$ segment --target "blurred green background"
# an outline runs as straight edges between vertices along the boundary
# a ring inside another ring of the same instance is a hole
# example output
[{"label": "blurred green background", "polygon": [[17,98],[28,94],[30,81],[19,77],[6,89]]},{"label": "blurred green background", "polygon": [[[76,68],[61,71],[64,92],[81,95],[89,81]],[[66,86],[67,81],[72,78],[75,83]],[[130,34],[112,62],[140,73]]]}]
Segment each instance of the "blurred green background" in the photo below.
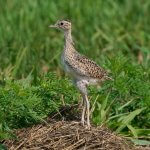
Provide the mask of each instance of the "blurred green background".
[{"label": "blurred green background", "polygon": [[63,34],[58,31],[48,28],[48,24],[52,24],[61,19],[68,19],[72,21],[73,37],[77,50],[95,60],[99,64],[105,64],[106,57],[114,57],[117,53],[121,53],[128,58],[132,59],[131,63],[142,63],[145,67],[149,67],[150,63],[150,26],[150,1],[146,0],[94,0],[96,1],[88,0],[84,1],[78,0],[25,0],[0,0],[0,71],[5,77],[11,72],[14,77],[21,78],[28,75],[31,71],[39,74],[43,72],[57,71],[59,75],[59,55],[62,51],[64,42],[63,39]]}]

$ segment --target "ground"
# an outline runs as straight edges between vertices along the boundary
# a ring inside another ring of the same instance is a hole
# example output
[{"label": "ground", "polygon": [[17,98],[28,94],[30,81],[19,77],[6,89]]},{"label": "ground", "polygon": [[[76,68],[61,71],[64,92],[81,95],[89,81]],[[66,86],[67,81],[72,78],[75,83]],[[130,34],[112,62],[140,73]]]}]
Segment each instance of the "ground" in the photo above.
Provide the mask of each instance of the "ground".
[{"label": "ground", "polygon": [[149,148],[141,148],[133,146],[131,143],[122,137],[115,134],[105,127],[99,126],[101,127],[91,127],[91,130],[87,129],[80,124],[80,122],[76,121],[58,121],[49,119],[46,123],[42,124],[35,125],[31,127],[27,128],[21,129],[14,131],[17,136],[17,140],[8,140],[3,142],[3,144],[5,144],[9,150],[84,150],[117,150],[150,150]]}]

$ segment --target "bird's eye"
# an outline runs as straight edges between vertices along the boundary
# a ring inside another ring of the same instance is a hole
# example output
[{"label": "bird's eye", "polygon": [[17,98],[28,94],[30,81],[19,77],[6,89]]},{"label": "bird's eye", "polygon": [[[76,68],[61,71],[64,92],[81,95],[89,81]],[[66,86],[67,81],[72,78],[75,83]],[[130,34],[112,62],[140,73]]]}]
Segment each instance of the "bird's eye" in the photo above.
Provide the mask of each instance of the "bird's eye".
[{"label": "bird's eye", "polygon": [[60,25],[63,25],[63,22],[61,22]]}]

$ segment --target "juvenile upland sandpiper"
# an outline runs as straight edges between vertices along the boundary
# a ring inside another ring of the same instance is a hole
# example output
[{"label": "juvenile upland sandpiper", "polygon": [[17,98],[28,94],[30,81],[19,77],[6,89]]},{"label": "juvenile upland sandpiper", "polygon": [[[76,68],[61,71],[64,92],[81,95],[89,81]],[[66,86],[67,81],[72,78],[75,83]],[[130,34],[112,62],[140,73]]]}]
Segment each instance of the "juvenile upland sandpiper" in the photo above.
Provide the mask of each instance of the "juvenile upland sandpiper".
[{"label": "juvenile upland sandpiper", "polygon": [[[64,33],[65,42],[64,49],[61,56],[61,61],[64,68],[65,72],[69,73],[72,78],[73,82],[77,88],[80,92],[83,98],[83,109],[81,118],[81,122],[84,126],[85,124],[85,118],[87,119],[86,124],[89,129],[90,125],[90,104],[88,98],[87,86],[91,84],[98,84],[105,80],[110,80],[111,78],[107,76],[107,72],[99,66],[93,61],[89,59],[85,56],[81,55],[80,53],[75,50],[74,45],[72,38],[71,31],[71,23],[67,21],[63,20],[59,21],[58,21],[55,23],[57,24],[51,25],[48,27],[60,29],[65,32]],[[86,113],[86,118],[85,116]]]}]

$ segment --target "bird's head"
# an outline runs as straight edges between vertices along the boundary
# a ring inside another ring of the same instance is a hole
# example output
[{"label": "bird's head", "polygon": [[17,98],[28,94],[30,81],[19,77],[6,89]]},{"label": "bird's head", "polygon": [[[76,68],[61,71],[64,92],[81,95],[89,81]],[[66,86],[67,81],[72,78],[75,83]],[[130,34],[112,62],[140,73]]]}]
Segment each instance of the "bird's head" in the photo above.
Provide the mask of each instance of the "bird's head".
[{"label": "bird's head", "polygon": [[71,30],[71,23],[69,21],[61,20],[62,21],[58,21],[53,25],[48,26],[51,28],[55,28],[60,29],[64,31]]}]

